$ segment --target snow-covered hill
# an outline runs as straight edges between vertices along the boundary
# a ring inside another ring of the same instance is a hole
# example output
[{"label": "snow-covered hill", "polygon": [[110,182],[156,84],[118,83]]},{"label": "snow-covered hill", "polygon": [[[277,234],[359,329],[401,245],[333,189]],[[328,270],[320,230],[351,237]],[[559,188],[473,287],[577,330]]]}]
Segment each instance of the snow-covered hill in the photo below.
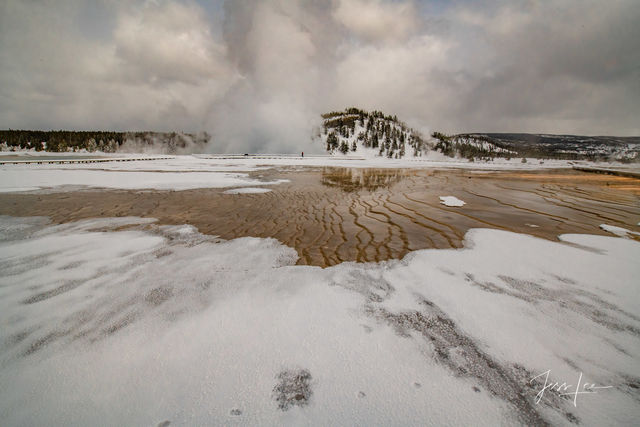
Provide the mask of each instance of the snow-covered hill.
[{"label": "snow-covered hill", "polygon": [[344,154],[353,153],[365,157],[376,157],[380,156],[397,159],[406,156],[420,156],[429,149],[421,134],[398,120],[396,116],[385,115],[378,111],[369,112],[355,108],[349,108],[343,111],[335,111],[323,115],[323,126],[314,137],[332,154]]},{"label": "snow-covered hill", "polygon": [[519,152],[509,149],[506,145],[481,135],[458,135],[448,136],[438,132],[434,132],[432,136],[437,142],[434,148],[447,156],[456,157],[462,157],[472,159],[492,159],[496,157],[508,157],[517,156]]}]

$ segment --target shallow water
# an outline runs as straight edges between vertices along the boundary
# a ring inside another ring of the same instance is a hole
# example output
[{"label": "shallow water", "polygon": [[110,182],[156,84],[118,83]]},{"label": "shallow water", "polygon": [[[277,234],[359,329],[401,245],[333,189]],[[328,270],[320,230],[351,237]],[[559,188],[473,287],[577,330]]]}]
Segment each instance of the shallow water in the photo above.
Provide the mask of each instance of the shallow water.
[{"label": "shallow water", "polygon": [[[140,216],[157,218],[161,224],[193,224],[200,232],[228,239],[245,236],[272,237],[297,250],[300,263],[325,267],[345,261],[367,262],[401,258],[410,251],[428,248],[461,248],[464,234],[471,228],[493,228],[529,234],[553,240],[563,233],[607,234],[598,227],[604,223],[637,231],[640,218],[640,180],[563,170],[534,172],[490,172],[446,170],[318,168],[261,170],[251,173],[252,177],[266,180],[285,178],[291,182],[270,186],[273,191],[261,194],[224,194],[225,189],[210,189],[179,191],[141,191],[91,190],[49,194],[0,194],[0,214],[16,216],[48,215],[56,224],[94,217]],[[467,203],[461,207],[448,207],[440,203],[439,196],[454,196]]]}]

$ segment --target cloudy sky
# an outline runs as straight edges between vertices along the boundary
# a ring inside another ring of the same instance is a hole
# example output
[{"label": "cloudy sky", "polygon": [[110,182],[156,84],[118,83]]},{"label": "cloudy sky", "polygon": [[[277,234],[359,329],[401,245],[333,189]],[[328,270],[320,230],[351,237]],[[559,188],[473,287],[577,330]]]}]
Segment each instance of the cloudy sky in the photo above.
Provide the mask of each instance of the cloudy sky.
[{"label": "cloudy sky", "polygon": [[107,130],[207,131],[214,135],[216,151],[296,151],[307,143],[320,112],[354,106],[391,113],[426,133],[435,129],[450,132],[468,131],[640,135],[640,9],[638,0],[458,1],[315,0],[229,1],[0,0],[0,128]]}]

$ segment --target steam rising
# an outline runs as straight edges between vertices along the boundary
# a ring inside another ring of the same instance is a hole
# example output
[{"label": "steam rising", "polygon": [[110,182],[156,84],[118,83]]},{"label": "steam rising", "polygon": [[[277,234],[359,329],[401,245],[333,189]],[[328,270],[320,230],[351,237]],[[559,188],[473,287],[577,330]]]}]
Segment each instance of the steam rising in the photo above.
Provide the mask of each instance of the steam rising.
[{"label": "steam rising", "polygon": [[337,45],[337,39],[330,36],[325,26],[330,12],[328,7],[309,3],[305,9],[302,3],[288,2],[225,2],[224,38],[231,63],[241,76],[215,110],[213,117],[213,130],[217,149],[224,151],[233,151],[239,148],[252,152],[290,152],[294,150],[319,151],[321,147],[309,145],[312,127],[319,124],[319,115],[326,106],[325,88],[331,77],[328,72],[331,53]]}]

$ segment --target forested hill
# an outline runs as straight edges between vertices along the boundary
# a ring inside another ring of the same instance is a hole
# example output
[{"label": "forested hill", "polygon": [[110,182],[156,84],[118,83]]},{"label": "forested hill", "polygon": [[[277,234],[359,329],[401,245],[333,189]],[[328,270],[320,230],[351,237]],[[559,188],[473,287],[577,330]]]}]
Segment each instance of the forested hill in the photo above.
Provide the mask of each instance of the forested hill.
[{"label": "forested hill", "polygon": [[356,108],[349,108],[343,111],[334,111],[322,115],[323,121],[322,129],[316,136],[328,151],[333,154],[342,154],[353,153],[368,156],[382,156],[390,158],[401,158],[405,156],[419,156],[428,148],[420,133],[410,128],[395,116],[386,115],[378,111],[369,112]]},{"label": "forested hill", "polygon": [[204,147],[209,141],[211,136],[206,133],[196,134],[169,132],[121,132],[99,131],[62,131],[0,130],[0,151],[28,150],[60,152],[87,151],[92,152],[96,151],[109,152],[125,151],[132,152],[153,152],[171,154],[192,152],[198,150],[202,151]]}]

